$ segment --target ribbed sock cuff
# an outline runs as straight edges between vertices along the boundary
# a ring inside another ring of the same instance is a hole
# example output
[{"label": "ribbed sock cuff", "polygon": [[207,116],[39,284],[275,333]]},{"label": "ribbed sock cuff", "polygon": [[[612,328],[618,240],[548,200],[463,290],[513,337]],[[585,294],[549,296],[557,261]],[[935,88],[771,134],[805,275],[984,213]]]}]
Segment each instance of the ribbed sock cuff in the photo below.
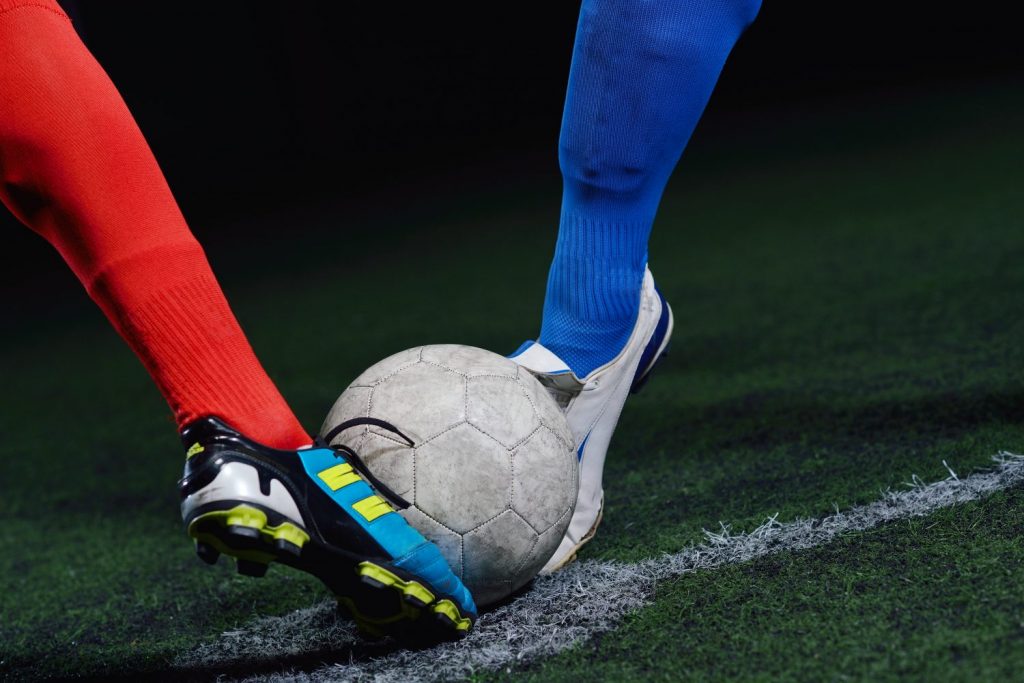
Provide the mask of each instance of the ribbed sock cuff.
[{"label": "ribbed sock cuff", "polygon": [[605,222],[567,212],[563,216],[547,286],[540,342],[562,358],[577,375],[583,376],[614,357],[627,342],[638,313],[640,291],[647,259],[647,241],[650,231],[650,222],[624,223]]},{"label": "ribbed sock cuff", "polygon": [[199,417],[216,415],[255,440],[278,448],[295,448],[311,441],[258,361],[231,311],[199,245],[193,241],[158,247],[105,266],[88,286],[89,293],[142,361],[169,404],[180,428]]},{"label": "ribbed sock cuff", "polygon": [[549,281],[549,299],[567,314],[587,321],[630,322],[635,316],[638,304],[638,296],[647,259],[647,241],[650,231],[649,223],[610,223],[572,214],[563,214]]}]

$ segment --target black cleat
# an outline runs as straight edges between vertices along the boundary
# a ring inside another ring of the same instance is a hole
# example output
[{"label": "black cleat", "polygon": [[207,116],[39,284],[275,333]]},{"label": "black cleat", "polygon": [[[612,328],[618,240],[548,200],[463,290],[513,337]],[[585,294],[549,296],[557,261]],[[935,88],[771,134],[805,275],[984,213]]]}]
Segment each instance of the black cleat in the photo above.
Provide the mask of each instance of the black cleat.
[{"label": "black cleat", "polygon": [[182,516],[200,559],[213,565],[221,553],[236,558],[239,574],[263,577],[271,561],[289,565],[317,576],[336,594],[340,606],[353,617],[363,632],[373,636],[394,635],[419,644],[465,636],[478,615],[470,593],[451,570],[438,549],[405,521],[371,486],[401,506],[404,502],[371,476],[356,453],[346,447],[329,447],[319,440],[313,447],[294,451],[275,450],[252,441],[214,417],[193,421],[181,434],[188,451],[184,475],[180,483]]}]

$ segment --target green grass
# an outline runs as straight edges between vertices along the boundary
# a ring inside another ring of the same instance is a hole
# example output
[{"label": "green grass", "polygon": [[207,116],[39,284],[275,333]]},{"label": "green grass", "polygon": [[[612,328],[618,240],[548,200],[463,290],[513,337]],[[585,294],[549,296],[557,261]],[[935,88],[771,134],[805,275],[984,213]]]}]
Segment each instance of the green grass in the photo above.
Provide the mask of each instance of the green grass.
[{"label": "green grass", "polygon": [[629,680],[705,680],[816,681],[873,680],[979,681],[1020,680],[1021,649],[1024,645],[1024,584],[1021,580],[1024,552],[1020,537],[1020,520],[1024,510],[1024,492],[1019,489],[976,502],[854,535],[814,550],[773,555],[744,564],[686,576],[662,586],[653,605],[628,618],[615,632],[505,678],[530,681]]},{"label": "green grass", "polygon": [[[992,88],[940,97],[926,94],[874,106],[824,108],[739,121],[729,136],[697,136],[665,198],[652,241],[652,268],[678,319],[672,354],[646,390],[628,403],[608,460],[606,521],[583,557],[632,560],[678,549],[724,520],[743,530],[778,512],[783,520],[870,501],[916,474],[928,480],[946,476],[942,460],[964,475],[1002,449],[1024,450],[1024,181],[1020,90]],[[182,457],[166,408],[142,369],[80,292],[69,290],[67,302],[44,304],[38,315],[7,322],[19,333],[0,339],[0,434],[0,677],[156,675],[182,650],[260,615],[285,613],[323,599],[325,591],[311,579],[278,567],[262,582],[237,577],[227,565],[200,566],[180,529],[175,488]],[[1014,526],[1024,504],[1018,491],[846,539],[831,546],[686,577],[661,587],[657,599],[614,633],[526,670],[535,679],[622,678],[868,679],[897,677],[977,679],[1024,670],[1019,567],[1024,548]],[[393,351],[428,342],[462,342],[506,352],[536,333],[557,205],[556,186],[528,186],[464,197],[456,185],[420,212],[352,219],[323,208],[263,219],[289,228],[278,242],[211,250],[211,258],[258,353],[306,425],[314,430],[336,396],[359,371]]]}]

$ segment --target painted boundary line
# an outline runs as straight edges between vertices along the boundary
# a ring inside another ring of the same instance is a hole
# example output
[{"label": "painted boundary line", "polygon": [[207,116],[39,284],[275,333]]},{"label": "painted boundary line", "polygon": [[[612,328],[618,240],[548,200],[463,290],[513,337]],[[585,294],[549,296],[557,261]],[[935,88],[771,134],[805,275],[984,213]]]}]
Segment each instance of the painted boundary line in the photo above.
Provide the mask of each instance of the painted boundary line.
[{"label": "painted boundary line", "polygon": [[[707,542],[675,553],[635,563],[580,561],[553,575],[538,578],[531,590],[512,602],[482,616],[473,632],[462,641],[422,651],[387,651],[374,658],[342,664],[328,664],[311,672],[285,672],[256,676],[246,680],[311,682],[342,681],[374,681],[378,683],[460,679],[479,671],[493,670],[555,654],[613,628],[624,616],[650,602],[657,582],[689,573],[747,561],[775,553],[805,549],[826,544],[842,534],[866,530],[887,522],[923,516],[941,509],[977,499],[1024,482],[1024,457],[1004,452],[994,457],[995,467],[960,479],[951,469],[947,480],[926,484],[914,475],[906,490],[884,491],[881,500],[817,519],[799,519],[781,524],[774,516],[750,533],[733,533],[726,524],[717,532],[705,531]],[[352,625],[335,616],[333,602],[327,602],[280,617],[262,618],[178,657],[174,665],[181,669],[211,669],[264,662],[270,667],[291,656],[331,657],[332,652],[345,651],[359,640]]]}]

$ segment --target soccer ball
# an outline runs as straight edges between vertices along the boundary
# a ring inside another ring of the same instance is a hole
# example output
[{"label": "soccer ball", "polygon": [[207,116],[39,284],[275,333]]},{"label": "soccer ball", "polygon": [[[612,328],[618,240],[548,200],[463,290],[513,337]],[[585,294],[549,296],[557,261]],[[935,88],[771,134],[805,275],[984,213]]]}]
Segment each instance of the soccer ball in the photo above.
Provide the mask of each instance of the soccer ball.
[{"label": "soccer ball", "polygon": [[370,367],[349,386],[334,404],[320,432],[325,435],[346,419],[369,416],[389,422],[411,438],[414,448],[381,427],[363,425],[346,429],[334,438],[333,444],[346,444],[359,454],[376,477],[411,504],[400,513],[427,538],[437,544],[454,571],[469,588],[480,606],[502,599],[531,580],[555,551],[571,519],[578,488],[578,463],[569,426],[557,404],[534,377],[509,359],[482,349],[459,345],[432,345],[402,351]]}]

